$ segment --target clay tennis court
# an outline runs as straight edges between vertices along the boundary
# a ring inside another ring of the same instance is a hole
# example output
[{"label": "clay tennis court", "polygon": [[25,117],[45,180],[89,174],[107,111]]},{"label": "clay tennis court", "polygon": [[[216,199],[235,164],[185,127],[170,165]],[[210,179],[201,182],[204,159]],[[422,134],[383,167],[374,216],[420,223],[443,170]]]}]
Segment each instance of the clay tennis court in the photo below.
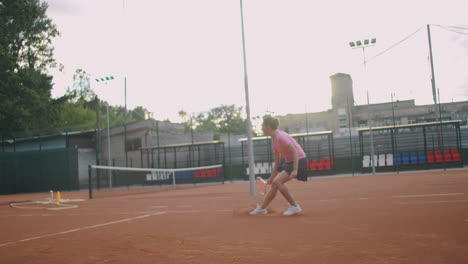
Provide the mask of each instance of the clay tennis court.
[{"label": "clay tennis court", "polygon": [[48,193],[25,195],[0,196],[0,263],[224,263],[449,263],[468,263],[468,170],[451,170],[370,176],[314,178],[305,183],[292,181],[288,186],[304,210],[300,215],[285,218],[281,215],[288,205],[283,197],[278,196],[269,208],[270,212],[267,216],[248,216],[248,212],[261,200],[261,196],[250,196],[248,183],[230,183],[169,190],[150,190],[139,194],[123,190],[117,195],[87,199],[88,192],[62,193],[62,198],[82,198],[87,200],[75,203],[79,208],[60,210],[14,208],[9,205],[13,201],[39,200],[49,197]]}]

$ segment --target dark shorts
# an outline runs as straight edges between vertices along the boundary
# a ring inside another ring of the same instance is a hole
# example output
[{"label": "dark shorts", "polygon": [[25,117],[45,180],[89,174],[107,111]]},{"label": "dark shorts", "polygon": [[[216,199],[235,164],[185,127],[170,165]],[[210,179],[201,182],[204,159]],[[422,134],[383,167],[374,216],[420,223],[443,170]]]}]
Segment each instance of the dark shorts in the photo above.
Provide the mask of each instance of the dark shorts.
[{"label": "dark shorts", "polygon": [[[297,180],[306,181],[308,180],[306,166],[307,168],[307,159],[305,158],[303,158],[299,160]],[[278,169],[278,172],[286,171],[289,174],[291,174],[294,168],[293,163],[294,162],[283,162]]]}]

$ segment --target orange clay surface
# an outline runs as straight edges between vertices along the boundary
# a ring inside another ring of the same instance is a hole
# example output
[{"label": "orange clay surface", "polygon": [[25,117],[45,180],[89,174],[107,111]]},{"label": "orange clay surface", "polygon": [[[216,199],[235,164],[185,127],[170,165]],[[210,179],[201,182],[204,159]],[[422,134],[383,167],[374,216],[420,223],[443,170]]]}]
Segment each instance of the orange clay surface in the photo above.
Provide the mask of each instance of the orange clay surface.
[{"label": "orange clay surface", "polygon": [[82,198],[87,200],[81,202],[72,202],[79,208],[60,210],[17,208],[12,208],[11,202],[42,200],[49,197],[49,193],[0,196],[0,263],[58,263],[62,264],[99,263],[292,263],[373,263],[468,263],[468,170],[450,170],[402,174],[369,176],[314,178],[305,183],[296,181],[286,184],[304,210],[300,215],[285,218],[282,213],[288,206],[284,198],[279,194],[269,208],[269,214],[265,216],[247,215],[264,196],[250,196],[248,183],[233,183],[166,190],[156,189],[138,193],[132,190],[121,190],[107,197],[105,191],[95,192],[96,198],[91,200],[87,199],[88,192],[62,192],[62,199]]}]

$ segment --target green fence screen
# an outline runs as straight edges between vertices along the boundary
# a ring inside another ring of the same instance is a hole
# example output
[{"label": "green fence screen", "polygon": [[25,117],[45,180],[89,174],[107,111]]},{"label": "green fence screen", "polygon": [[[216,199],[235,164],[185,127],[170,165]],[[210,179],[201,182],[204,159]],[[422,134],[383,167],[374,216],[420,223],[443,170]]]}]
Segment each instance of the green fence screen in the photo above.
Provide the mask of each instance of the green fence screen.
[{"label": "green fence screen", "polygon": [[75,190],[79,189],[78,168],[78,154],[77,149],[73,148],[37,151],[17,152],[0,152],[0,194],[7,194],[41,192],[52,190],[56,191]]}]

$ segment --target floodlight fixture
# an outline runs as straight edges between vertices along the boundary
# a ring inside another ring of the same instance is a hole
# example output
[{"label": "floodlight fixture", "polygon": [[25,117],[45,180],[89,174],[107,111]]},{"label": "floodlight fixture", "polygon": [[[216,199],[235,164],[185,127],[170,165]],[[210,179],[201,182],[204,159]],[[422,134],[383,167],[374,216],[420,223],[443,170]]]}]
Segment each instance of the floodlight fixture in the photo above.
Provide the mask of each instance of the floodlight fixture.
[{"label": "floodlight fixture", "polygon": [[107,81],[114,80],[114,76],[105,76],[107,77],[97,78],[94,80],[97,82],[103,82]]},{"label": "floodlight fixture", "polygon": [[373,46],[376,44],[376,38],[370,38],[366,39],[349,42],[349,46],[354,49],[355,48],[364,48],[368,47]]}]

